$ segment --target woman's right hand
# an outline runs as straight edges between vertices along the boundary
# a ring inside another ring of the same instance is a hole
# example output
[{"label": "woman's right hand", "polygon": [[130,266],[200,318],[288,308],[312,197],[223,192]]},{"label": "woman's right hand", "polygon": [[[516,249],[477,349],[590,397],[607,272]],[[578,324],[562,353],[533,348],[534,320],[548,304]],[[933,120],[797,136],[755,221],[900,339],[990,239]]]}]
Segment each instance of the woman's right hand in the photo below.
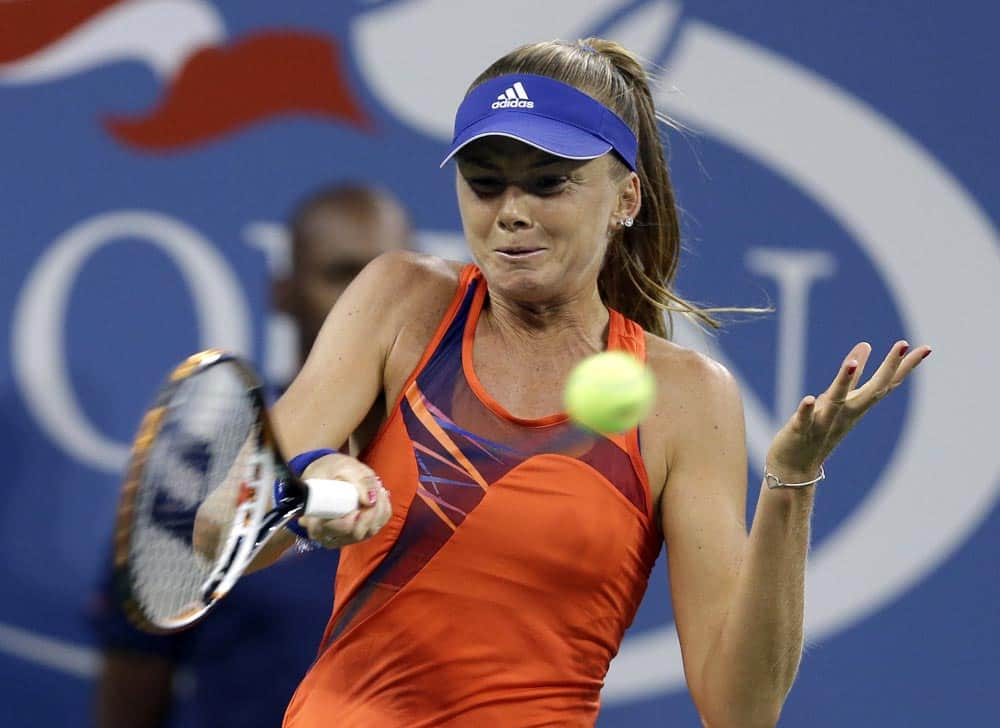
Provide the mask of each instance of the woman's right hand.
[{"label": "woman's right hand", "polygon": [[302,517],[300,523],[311,539],[328,548],[338,548],[365,540],[377,534],[389,519],[392,509],[389,494],[374,471],[362,462],[347,455],[336,453],[318,458],[304,470],[301,477],[305,480],[314,478],[346,481],[354,484],[358,491],[358,509],[349,514],[335,519],[323,519],[315,517]]}]

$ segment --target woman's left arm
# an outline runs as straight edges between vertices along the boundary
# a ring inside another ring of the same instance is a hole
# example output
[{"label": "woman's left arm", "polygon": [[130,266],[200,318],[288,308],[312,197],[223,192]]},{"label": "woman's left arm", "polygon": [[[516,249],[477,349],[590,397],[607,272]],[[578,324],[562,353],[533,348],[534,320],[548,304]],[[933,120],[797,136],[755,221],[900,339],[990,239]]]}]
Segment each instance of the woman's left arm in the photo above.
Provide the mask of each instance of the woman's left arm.
[{"label": "woman's left arm", "polygon": [[[798,668],[803,644],[804,579],[814,487],[772,489],[763,481],[749,536],[744,524],[746,463],[741,403],[735,383],[725,370],[706,368],[693,390],[699,390],[698,402],[680,443],[661,502],[661,517],[667,546],[674,608],[689,689],[705,724],[710,728],[775,726]],[[857,384],[872,347],[865,343],[853,347],[828,390],[818,397],[806,397],[772,442],[765,469],[784,483],[803,483],[816,478],[826,457],[869,408],[900,384],[930,350],[924,346],[908,352],[906,342],[898,342],[869,381],[859,388]]]}]

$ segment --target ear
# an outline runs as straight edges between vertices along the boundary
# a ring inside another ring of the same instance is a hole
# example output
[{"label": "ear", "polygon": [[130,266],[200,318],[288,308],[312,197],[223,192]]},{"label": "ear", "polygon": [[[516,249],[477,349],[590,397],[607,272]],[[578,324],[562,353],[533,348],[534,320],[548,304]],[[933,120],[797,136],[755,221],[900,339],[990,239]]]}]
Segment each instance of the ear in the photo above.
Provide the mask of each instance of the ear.
[{"label": "ear", "polygon": [[616,209],[616,213],[619,219],[628,217],[636,219],[641,208],[641,185],[638,175],[634,172],[630,172],[619,184],[619,189],[618,204]]}]

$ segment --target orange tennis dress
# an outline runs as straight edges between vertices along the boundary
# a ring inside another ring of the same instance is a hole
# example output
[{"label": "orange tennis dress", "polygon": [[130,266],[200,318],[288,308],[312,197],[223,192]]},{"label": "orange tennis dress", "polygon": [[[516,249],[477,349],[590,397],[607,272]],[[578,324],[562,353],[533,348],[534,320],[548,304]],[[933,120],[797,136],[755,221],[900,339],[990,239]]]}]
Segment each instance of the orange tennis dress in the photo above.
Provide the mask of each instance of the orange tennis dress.
[{"label": "orange tennis dress", "polygon": [[[561,414],[526,420],[511,415],[483,389],[472,368],[472,338],[488,290],[477,268],[467,266],[450,308],[375,441],[362,458],[380,475],[392,495],[394,514],[378,536],[343,550],[337,575],[335,604],[317,658],[295,694],[285,716],[285,728],[413,728],[447,726],[593,726],[598,713],[600,691],[608,666],[637,610],[661,543],[635,428],[621,436],[603,437],[579,430]],[[608,346],[645,357],[644,334],[638,325],[611,311]]]}]

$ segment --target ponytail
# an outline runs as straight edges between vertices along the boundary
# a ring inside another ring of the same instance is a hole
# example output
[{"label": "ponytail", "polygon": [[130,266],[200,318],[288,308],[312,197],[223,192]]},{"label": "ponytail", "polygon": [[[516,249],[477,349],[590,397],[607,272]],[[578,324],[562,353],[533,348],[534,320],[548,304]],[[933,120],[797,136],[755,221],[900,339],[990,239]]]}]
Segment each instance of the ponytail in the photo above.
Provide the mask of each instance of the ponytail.
[{"label": "ponytail", "polygon": [[[578,42],[550,41],[523,46],[495,62],[473,82],[471,89],[489,79],[512,73],[527,73],[548,76],[585,92],[618,114],[636,135],[638,142],[637,172],[641,187],[642,203],[634,226],[618,229],[610,241],[598,282],[599,291],[605,304],[638,323],[645,330],[665,338],[672,336],[672,313],[682,313],[703,327],[718,328],[721,323],[712,314],[730,311],[751,311],[755,309],[703,308],[682,298],[673,288],[678,266],[681,245],[679,217],[660,134],[660,125],[677,126],[656,111],[646,71],[636,56],[617,43],[599,38],[589,38]],[[629,171],[623,162],[617,168],[623,176]]]},{"label": "ponytail", "polygon": [[607,59],[624,81],[632,98],[634,113],[632,124],[638,140],[637,172],[642,192],[642,204],[633,227],[620,229],[612,238],[599,280],[599,289],[606,304],[639,323],[646,331],[668,338],[672,335],[672,313],[686,314],[705,327],[718,328],[721,324],[709,311],[685,300],[673,290],[680,255],[681,241],[679,216],[664,152],[660,123],[674,125],[656,111],[645,69],[634,55],[615,42],[590,37],[580,43]]}]

